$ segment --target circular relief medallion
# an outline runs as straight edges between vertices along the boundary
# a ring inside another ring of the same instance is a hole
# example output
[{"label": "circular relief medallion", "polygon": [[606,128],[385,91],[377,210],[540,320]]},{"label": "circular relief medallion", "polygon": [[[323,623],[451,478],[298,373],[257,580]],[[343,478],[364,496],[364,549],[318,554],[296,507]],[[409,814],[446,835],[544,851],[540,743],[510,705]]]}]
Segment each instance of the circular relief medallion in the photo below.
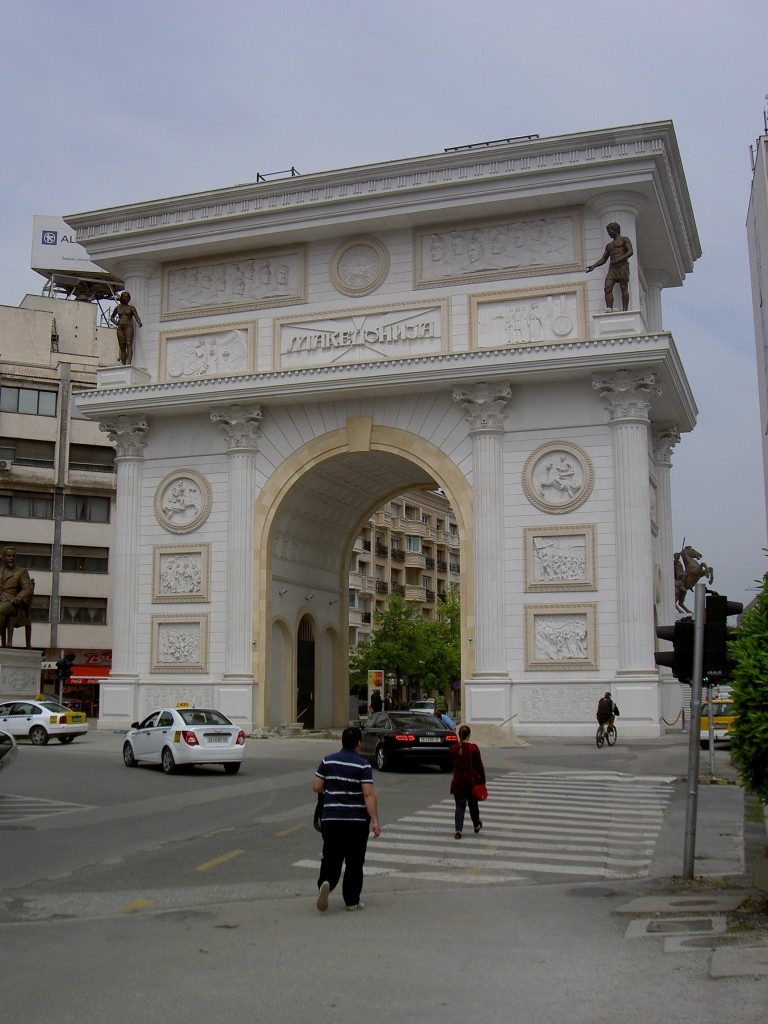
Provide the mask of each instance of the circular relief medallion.
[{"label": "circular relief medallion", "polygon": [[527,459],[523,473],[523,490],[530,502],[543,511],[558,514],[572,511],[585,503],[592,491],[594,476],[592,463],[586,452],[579,446],[568,442],[551,442],[538,447]]},{"label": "circular relief medallion", "polygon": [[339,292],[351,296],[360,296],[368,294],[378,289],[387,277],[389,270],[389,255],[385,246],[375,238],[367,236],[359,236],[347,240],[338,246],[332,257],[330,265],[330,278],[334,286]]},{"label": "circular relief medallion", "polygon": [[212,501],[212,491],[208,482],[199,472],[189,469],[172,473],[165,477],[156,490],[154,504],[156,517],[163,527],[174,533],[188,533],[198,528],[208,517]]}]

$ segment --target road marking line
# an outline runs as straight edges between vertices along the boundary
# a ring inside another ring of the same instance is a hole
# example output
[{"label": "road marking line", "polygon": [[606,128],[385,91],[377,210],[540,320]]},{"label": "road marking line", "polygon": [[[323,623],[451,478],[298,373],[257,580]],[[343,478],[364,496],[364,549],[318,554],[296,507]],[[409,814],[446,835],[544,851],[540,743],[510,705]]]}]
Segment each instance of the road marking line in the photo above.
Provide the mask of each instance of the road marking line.
[{"label": "road marking line", "polygon": [[206,871],[219,865],[235,858],[246,851],[243,849],[236,849],[197,866],[194,870],[197,871]]},{"label": "road marking line", "polygon": [[304,823],[298,823],[284,830],[277,832],[275,836],[282,837],[290,834],[293,832],[304,829],[306,827]]},{"label": "road marking line", "polygon": [[145,908],[151,905],[151,901],[144,898],[140,898],[135,900],[121,909],[121,912],[126,913],[131,913]]}]

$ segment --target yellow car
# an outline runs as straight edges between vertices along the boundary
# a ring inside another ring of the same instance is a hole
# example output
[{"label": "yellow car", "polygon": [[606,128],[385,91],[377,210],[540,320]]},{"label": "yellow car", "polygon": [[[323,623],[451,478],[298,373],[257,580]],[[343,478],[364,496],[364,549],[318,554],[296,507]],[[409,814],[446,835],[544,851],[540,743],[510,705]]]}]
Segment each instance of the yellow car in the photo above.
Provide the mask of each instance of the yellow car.
[{"label": "yellow car", "polygon": [[[729,742],[730,738],[729,731],[734,721],[733,705],[729,697],[713,697],[711,701],[712,711],[712,725],[714,742]],[[701,747],[706,750],[709,746],[709,702],[705,701],[702,706],[700,740]]]}]

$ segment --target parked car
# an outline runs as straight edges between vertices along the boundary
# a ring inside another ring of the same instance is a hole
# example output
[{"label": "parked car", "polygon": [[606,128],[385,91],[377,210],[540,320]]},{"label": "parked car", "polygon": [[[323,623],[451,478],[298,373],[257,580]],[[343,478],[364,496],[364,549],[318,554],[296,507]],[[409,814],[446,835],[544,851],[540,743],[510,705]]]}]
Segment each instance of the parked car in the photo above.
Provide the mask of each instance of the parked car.
[{"label": "parked car", "polygon": [[430,713],[434,713],[435,709],[435,699],[423,699],[425,700],[413,701],[409,706],[409,710],[414,711],[420,711]]},{"label": "parked car", "polygon": [[181,765],[220,764],[227,774],[236,774],[239,770],[245,754],[245,732],[216,709],[184,707],[163,708],[153,712],[140,723],[135,722],[128,731],[123,746],[123,759],[126,767],[134,767],[141,761],[159,764],[167,775]]},{"label": "parked car", "polygon": [[0,771],[6,768],[15,759],[17,752],[17,745],[13,736],[9,733],[0,731]]},{"label": "parked car", "polygon": [[[711,701],[713,734],[714,744],[730,742],[730,730],[735,718],[731,700],[726,697],[713,697]],[[705,701],[702,705],[700,729],[700,745],[702,749],[709,749],[709,702]]]},{"label": "parked car", "polygon": [[438,717],[414,710],[405,712],[395,711],[377,713],[371,716],[362,728],[361,756],[372,762],[380,771],[384,771],[397,762],[408,763],[436,764],[445,772],[451,771],[450,745],[457,742],[456,733],[445,726]]},{"label": "parked car", "polygon": [[71,743],[75,737],[88,734],[88,723],[85,713],[73,710],[56,701],[48,699],[4,701],[0,706],[0,729],[7,731],[16,738],[27,738],[35,745],[46,745],[53,736],[63,744]]}]

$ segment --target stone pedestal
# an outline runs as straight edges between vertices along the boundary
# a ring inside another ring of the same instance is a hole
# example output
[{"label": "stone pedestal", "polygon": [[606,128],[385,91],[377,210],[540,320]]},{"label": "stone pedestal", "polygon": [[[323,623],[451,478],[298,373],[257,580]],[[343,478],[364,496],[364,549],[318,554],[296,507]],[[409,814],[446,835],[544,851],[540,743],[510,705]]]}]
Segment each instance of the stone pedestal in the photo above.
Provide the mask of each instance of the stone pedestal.
[{"label": "stone pedestal", "polygon": [[42,656],[40,650],[32,649],[0,648],[0,699],[9,699],[27,697],[35,698],[41,689],[41,678]]},{"label": "stone pedestal", "polygon": [[628,310],[612,312],[607,311],[593,314],[593,333],[596,338],[611,337],[622,337],[646,334],[647,330],[641,310]]},{"label": "stone pedestal", "polygon": [[124,365],[119,363],[100,369],[97,373],[97,387],[102,388],[119,388],[145,385],[151,382],[151,376],[146,369],[133,365]]}]

